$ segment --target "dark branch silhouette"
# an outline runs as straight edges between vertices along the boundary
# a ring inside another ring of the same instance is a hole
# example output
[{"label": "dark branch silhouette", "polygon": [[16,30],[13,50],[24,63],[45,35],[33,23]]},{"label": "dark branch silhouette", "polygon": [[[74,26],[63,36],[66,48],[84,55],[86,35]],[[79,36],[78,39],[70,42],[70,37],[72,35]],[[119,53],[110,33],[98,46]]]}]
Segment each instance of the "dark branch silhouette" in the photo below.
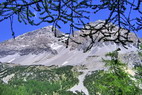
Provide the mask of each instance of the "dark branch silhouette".
[{"label": "dark branch silhouette", "polygon": [[[0,3],[0,22],[1,22],[6,19],[10,18],[11,28],[13,23],[12,18],[16,15],[19,22],[22,22],[26,24],[29,24],[37,26],[38,25],[45,22],[53,24],[53,30],[56,37],[56,29],[59,28],[59,29],[64,26],[60,26],[60,23],[69,24],[70,28],[70,34],[68,35],[73,35],[74,37],[74,29],[83,30],[81,31],[85,33],[80,36],[84,37],[88,37],[92,40],[86,51],[90,49],[96,41],[113,41],[113,42],[122,44],[125,48],[125,46],[128,42],[132,42],[128,39],[130,31],[134,31],[139,32],[142,28],[142,16],[136,16],[135,18],[131,18],[131,15],[132,11],[138,11],[141,15],[142,13],[142,12],[140,8],[142,0],[137,0],[137,5],[134,0],[98,0],[99,4],[92,0],[7,0],[4,2]],[[102,10],[107,10],[111,13],[109,13],[107,18],[104,23],[102,23],[101,27],[97,28],[88,24],[85,23],[87,19],[89,24],[90,15],[90,12],[93,11],[95,16],[96,14]],[[104,32],[104,29],[108,29],[106,30],[111,31],[115,28],[114,25],[118,27],[116,32],[112,33]],[[34,11],[38,12],[39,15],[37,20],[34,19],[35,17]],[[68,48],[69,40],[74,40],[69,36],[66,42]],[[93,37],[97,34],[98,35],[102,35],[101,38]],[[12,34],[14,38],[14,32],[12,27],[11,29],[12,33]],[[117,36],[113,39],[110,39],[112,35],[113,35]],[[122,30],[125,30],[125,33],[121,33]],[[124,13],[129,10],[129,14]],[[79,43],[81,42],[74,41],[74,42]],[[90,31],[86,33],[85,32],[85,31]],[[90,28],[86,28],[86,26],[88,27]]]}]

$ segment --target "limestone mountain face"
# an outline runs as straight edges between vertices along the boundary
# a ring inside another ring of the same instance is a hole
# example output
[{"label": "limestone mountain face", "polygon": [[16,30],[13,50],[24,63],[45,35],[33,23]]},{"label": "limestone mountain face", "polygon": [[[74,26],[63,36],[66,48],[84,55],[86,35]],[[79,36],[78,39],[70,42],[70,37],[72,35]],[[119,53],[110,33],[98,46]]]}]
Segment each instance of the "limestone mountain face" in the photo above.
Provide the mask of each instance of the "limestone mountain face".
[{"label": "limestone mountain face", "polygon": [[[128,31],[124,29],[120,29],[120,30],[118,33],[119,27],[114,25],[111,23],[107,24],[106,27],[107,28],[102,28],[100,31],[99,29],[104,25],[105,21],[99,20],[98,21],[89,23],[90,24],[86,24],[85,29],[86,30],[81,29],[83,30],[75,31],[74,35],[75,34],[72,38],[71,42],[70,43],[76,48],[85,50],[87,49],[89,45],[94,47],[102,47],[106,45],[109,46],[107,45],[112,45],[117,43],[117,47],[121,46],[122,45],[119,40],[118,38],[117,40],[118,35],[120,35],[120,40],[124,40],[122,41],[127,43],[126,48],[129,48],[135,46],[133,47],[138,47],[138,40],[137,36],[133,33],[127,33]],[[91,44],[93,40],[94,43],[91,45]],[[94,36],[90,36],[91,33]],[[128,40],[126,39],[124,38],[128,38],[129,39]],[[82,43],[80,44],[75,44],[77,43]],[[131,43],[132,40],[133,43]],[[127,42],[129,41],[130,41],[131,42]],[[128,34],[128,37],[127,36]]]},{"label": "limestone mountain face", "polygon": [[[103,40],[99,41],[98,40],[104,35],[100,34],[99,36],[99,31],[97,34],[93,35],[93,38],[96,39],[91,49],[84,53],[84,50],[86,50],[90,44],[91,40],[89,37],[83,37],[79,35],[82,35],[87,34],[91,31],[87,30],[83,30],[75,31],[75,35],[71,37],[71,40],[69,40],[69,46],[67,49],[65,43],[68,36],[68,35],[65,34],[57,30],[57,37],[53,36],[56,35],[52,31],[52,26],[48,26],[31,32],[26,33],[15,38],[16,39],[11,39],[4,42],[0,43],[0,62],[4,62],[9,63],[24,65],[43,65],[50,66],[54,65],[58,66],[71,65],[75,66],[76,65],[84,65],[91,70],[95,70],[102,69],[104,68],[102,60],[102,58],[105,58],[105,54],[109,52],[111,52],[117,49],[117,48],[121,48],[121,51],[119,51],[120,56],[124,55],[123,59],[121,56],[120,58],[124,61],[131,62],[131,64],[135,63],[137,62],[133,62],[130,60],[125,60],[126,55],[131,58],[131,56],[138,56],[137,53],[138,48],[137,47],[137,40],[136,36],[132,33],[131,32],[129,38],[135,42],[133,43],[129,43],[126,45],[127,49],[122,46],[121,44],[117,44],[113,42],[109,41],[104,42]],[[114,27],[113,30],[109,30],[105,29],[102,31],[107,34],[111,34],[108,38],[109,39],[114,39],[116,35],[112,34],[118,29],[118,27]],[[99,28],[104,22],[99,20],[99,21],[92,23],[91,24],[90,22],[91,27]],[[126,30],[123,30],[120,32],[125,34]],[[86,28],[89,28],[90,26],[86,25]],[[133,55],[128,55],[129,53],[131,54],[133,51]],[[141,61],[140,59],[136,61]],[[97,31],[92,31],[95,32]]]},{"label": "limestone mountain face", "polygon": [[[44,51],[51,52],[51,53],[53,52],[49,45],[47,44],[51,44],[57,42],[57,40],[54,36],[54,33],[52,31],[52,26],[48,26],[48,27],[41,28],[41,29],[26,33],[22,35],[15,38],[16,39],[11,39],[4,42],[0,44],[0,55],[1,57],[9,55],[12,55],[18,53],[21,55],[26,55],[31,53],[36,54],[40,53]],[[60,33],[62,32],[57,32]],[[60,35],[62,34],[57,34]]]}]

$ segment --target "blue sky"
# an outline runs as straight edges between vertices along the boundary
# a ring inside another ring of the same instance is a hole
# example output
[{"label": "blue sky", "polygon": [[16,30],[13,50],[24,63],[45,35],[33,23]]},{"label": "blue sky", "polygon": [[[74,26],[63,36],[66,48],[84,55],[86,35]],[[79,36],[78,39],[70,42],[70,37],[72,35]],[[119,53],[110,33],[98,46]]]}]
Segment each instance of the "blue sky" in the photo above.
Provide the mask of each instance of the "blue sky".
[{"label": "blue sky", "polygon": [[[46,26],[50,25],[52,24],[44,23],[40,24],[42,25],[37,26],[25,25],[24,23],[20,23],[17,21],[17,17],[14,17],[13,30],[14,28],[15,36],[16,36],[20,35],[24,33],[38,29]],[[10,20],[8,19],[2,22],[0,22],[0,29],[1,27],[0,32],[0,42],[4,41],[5,40],[11,39],[12,37],[12,35],[10,25]],[[93,14],[90,15],[91,17],[89,22],[95,22],[97,20],[105,20],[108,16],[109,11],[105,10],[100,12],[95,16],[91,15]],[[60,28],[60,31],[65,32],[69,32],[69,26],[67,25],[61,24],[62,28],[61,30]],[[136,17],[134,16],[141,15],[139,14],[135,11],[133,9],[131,16],[132,17]],[[139,37],[142,37],[142,31],[140,31],[137,33]],[[35,20],[37,19],[36,17]]]}]

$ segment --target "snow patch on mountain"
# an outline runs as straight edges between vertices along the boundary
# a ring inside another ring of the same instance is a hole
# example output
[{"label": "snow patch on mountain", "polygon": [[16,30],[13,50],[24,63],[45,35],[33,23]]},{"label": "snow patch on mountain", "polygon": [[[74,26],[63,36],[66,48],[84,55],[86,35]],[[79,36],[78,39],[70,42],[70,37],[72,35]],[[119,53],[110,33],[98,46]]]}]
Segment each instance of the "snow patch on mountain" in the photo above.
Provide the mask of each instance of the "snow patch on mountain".
[{"label": "snow patch on mountain", "polygon": [[15,58],[12,59],[8,61],[8,63],[12,63],[13,60],[14,62]]},{"label": "snow patch on mountain", "polygon": [[56,50],[62,47],[63,46],[56,43],[52,43],[51,45],[50,43],[50,47],[55,50]]},{"label": "snow patch on mountain", "polygon": [[69,61],[65,61],[62,65],[62,66],[67,64],[68,62]]}]

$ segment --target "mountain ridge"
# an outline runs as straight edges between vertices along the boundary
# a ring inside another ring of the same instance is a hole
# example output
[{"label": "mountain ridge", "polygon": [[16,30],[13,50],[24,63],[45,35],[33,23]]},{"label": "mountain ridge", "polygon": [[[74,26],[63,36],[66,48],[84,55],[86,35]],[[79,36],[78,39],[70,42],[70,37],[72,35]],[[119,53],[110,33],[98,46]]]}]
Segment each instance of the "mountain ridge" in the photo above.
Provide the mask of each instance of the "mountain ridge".
[{"label": "mountain ridge", "polygon": [[[125,46],[129,49],[127,49],[120,44],[115,44],[117,43],[109,41],[107,42],[99,41],[99,36],[96,41],[93,45],[92,48],[85,53],[83,52],[89,45],[91,41],[90,38],[85,38],[79,35],[82,35],[89,32],[90,31],[86,30],[75,31],[75,35],[70,37],[73,40],[69,40],[69,48],[66,48],[66,40],[69,36],[57,30],[57,37],[55,37],[54,30],[52,33],[52,26],[48,26],[40,29],[29,32],[19,36],[14,39],[9,40],[0,44],[0,61],[3,62],[13,63],[17,64],[26,65],[37,65],[37,64],[41,65],[45,65],[49,66],[54,65],[60,66],[69,65],[88,65],[88,68],[94,68],[95,64],[91,64],[94,63],[94,62],[98,64],[98,69],[104,66],[99,64],[100,62],[102,65],[101,58],[101,57],[105,57],[105,53],[111,52],[117,49],[117,48],[121,48],[120,55],[130,52],[135,52],[136,54],[138,49],[137,46],[137,40],[136,36],[132,33],[130,33],[130,37],[134,42],[134,44],[129,43],[129,44]],[[91,24],[92,26],[97,24],[100,22],[104,22],[100,20]],[[99,34],[93,35],[94,39]],[[76,41],[82,44],[78,44],[73,41]],[[110,31],[104,30],[104,32],[108,32]],[[97,25],[97,27],[101,27],[99,26]]]}]

